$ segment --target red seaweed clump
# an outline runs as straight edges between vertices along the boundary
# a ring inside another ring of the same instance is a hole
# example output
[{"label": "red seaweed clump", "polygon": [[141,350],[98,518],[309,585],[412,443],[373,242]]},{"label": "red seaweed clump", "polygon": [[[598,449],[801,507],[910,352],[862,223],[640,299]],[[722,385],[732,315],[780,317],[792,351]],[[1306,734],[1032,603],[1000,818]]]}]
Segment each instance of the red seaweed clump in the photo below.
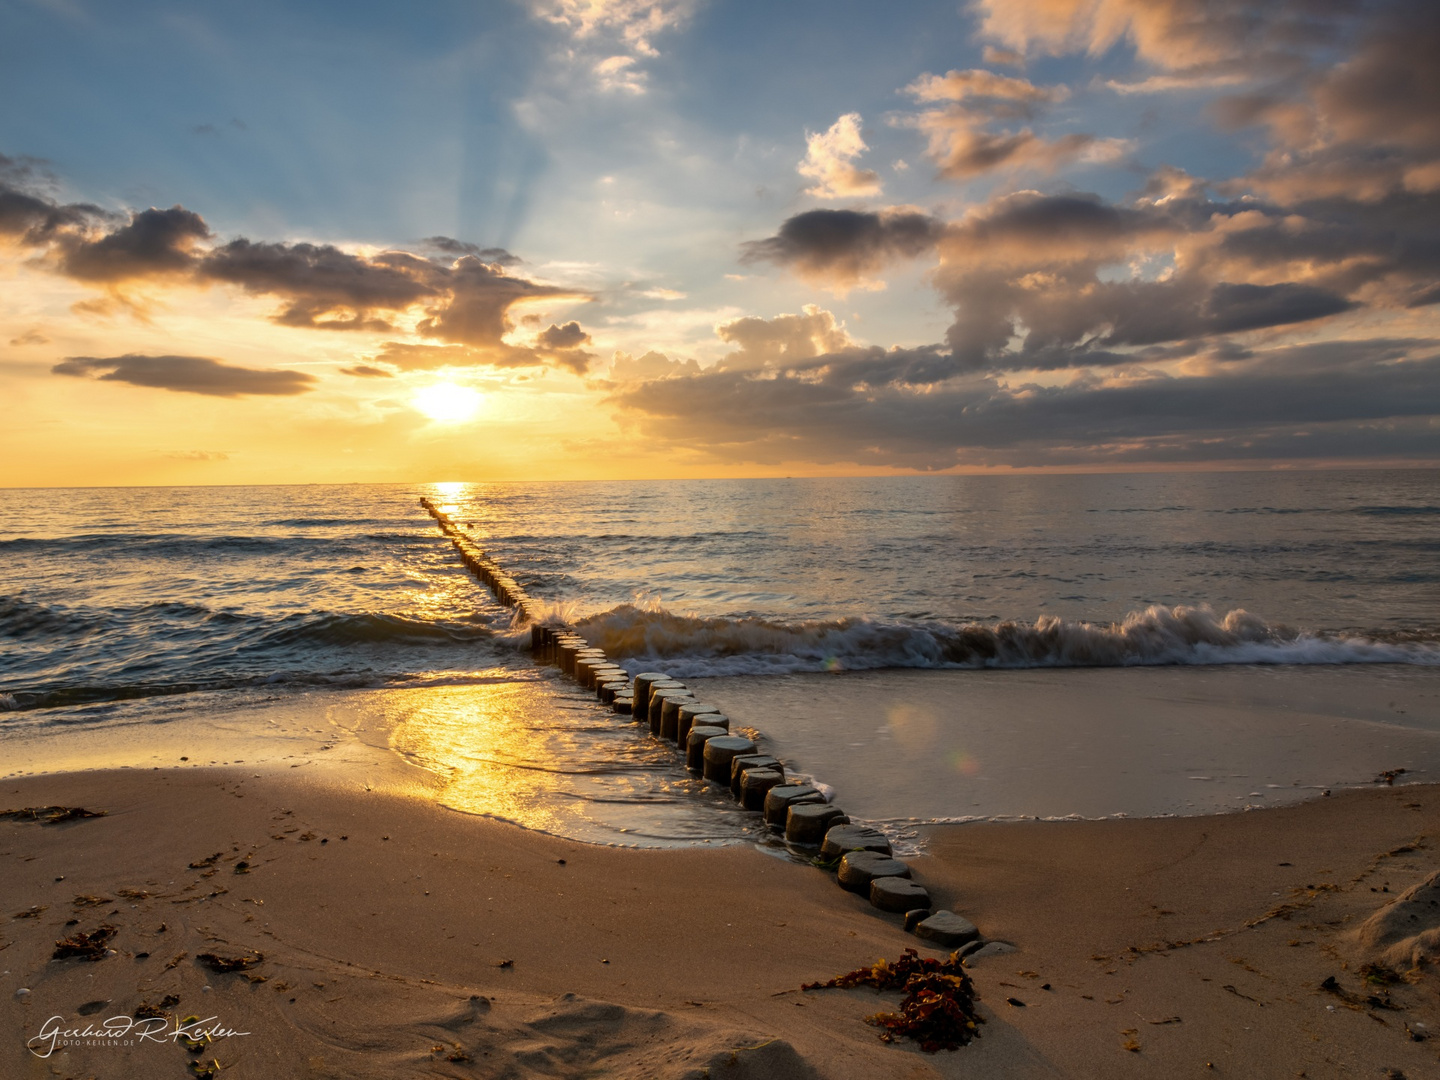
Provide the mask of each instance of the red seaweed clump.
[{"label": "red seaweed clump", "polygon": [[882,1029],[880,1039],[892,1043],[902,1036],[917,1041],[923,1051],[955,1050],[979,1035],[978,1025],[984,1021],[975,1008],[976,993],[969,975],[962,966],[958,953],[953,953],[947,960],[921,959],[914,948],[906,948],[904,957],[894,962],[882,959],[871,967],[858,969],[825,982],[803,984],[802,990],[871,986],[879,990],[902,990],[906,994],[897,1012],[876,1014],[866,1018],[867,1022]]}]

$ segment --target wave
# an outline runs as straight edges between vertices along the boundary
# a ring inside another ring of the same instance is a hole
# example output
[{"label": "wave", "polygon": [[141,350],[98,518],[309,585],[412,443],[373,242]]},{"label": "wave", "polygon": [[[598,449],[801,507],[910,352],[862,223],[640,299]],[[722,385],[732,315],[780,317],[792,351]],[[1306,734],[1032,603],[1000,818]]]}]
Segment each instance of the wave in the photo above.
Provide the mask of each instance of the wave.
[{"label": "wave", "polygon": [[286,645],[301,642],[329,645],[415,641],[436,642],[467,642],[489,637],[494,633],[483,616],[443,620],[423,619],[385,612],[342,613],[319,611],[276,616],[216,609],[199,604],[174,601],[115,608],[77,608],[36,603],[19,595],[0,596],[0,639],[85,636],[99,629],[153,633],[163,626],[188,623],[211,634],[260,634],[263,642]]},{"label": "wave", "polygon": [[326,673],[295,670],[243,676],[221,676],[188,680],[60,685],[18,690],[12,693],[0,693],[0,712],[74,707],[191,694],[243,690],[303,691],[308,690],[411,689],[482,685],[500,682],[512,682],[525,677],[522,673],[508,672],[502,677],[488,676],[480,673],[344,671]]},{"label": "wave", "polygon": [[627,604],[573,621],[584,636],[612,656],[645,664],[662,662],[678,677],[877,668],[1010,668],[1166,665],[1399,663],[1440,666],[1440,634],[1421,630],[1364,635],[1312,633],[1272,624],[1239,608],[1220,617],[1206,606],[1154,606],[1127,615],[1120,623],[1101,624],[1044,616],[1031,623],[1014,621],[956,626],[932,622],[902,623],[863,618],[785,623],[754,619],[705,618]]},{"label": "wave", "polygon": [[89,554],[98,551],[113,555],[132,555],[149,559],[160,557],[201,558],[223,555],[284,555],[318,552],[366,551],[372,543],[407,545],[431,540],[429,533],[357,532],[347,536],[305,535],[231,535],[168,533],[101,533],[54,537],[14,537],[0,540],[0,551],[11,554],[38,553],[44,555]]},{"label": "wave", "polygon": [[394,614],[372,612],[359,614],[313,613],[286,616],[279,627],[268,632],[263,640],[266,644],[285,645],[304,643],[327,645],[350,645],[364,643],[466,643],[493,637],[494,631],[488,626],[472,622],[422,620]]}]

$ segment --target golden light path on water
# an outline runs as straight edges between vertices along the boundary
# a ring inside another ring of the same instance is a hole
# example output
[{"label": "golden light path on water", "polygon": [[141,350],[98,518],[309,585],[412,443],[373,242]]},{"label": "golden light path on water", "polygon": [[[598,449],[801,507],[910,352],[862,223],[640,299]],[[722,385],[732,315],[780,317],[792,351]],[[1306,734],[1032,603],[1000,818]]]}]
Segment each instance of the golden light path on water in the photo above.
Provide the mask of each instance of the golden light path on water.
[{"label": "golden light path on water", "polygon": [[530,828],[597,843],[650,846],[744,841],[755,828],[732,804],[686,773],[671,748],[639,736],[634,726],[550,675],[516,681],[513,671],[477,683],[384,692],[369,704],[378,709],[393,750],[441,780],[438,802],[454,810],[499,818]]}]

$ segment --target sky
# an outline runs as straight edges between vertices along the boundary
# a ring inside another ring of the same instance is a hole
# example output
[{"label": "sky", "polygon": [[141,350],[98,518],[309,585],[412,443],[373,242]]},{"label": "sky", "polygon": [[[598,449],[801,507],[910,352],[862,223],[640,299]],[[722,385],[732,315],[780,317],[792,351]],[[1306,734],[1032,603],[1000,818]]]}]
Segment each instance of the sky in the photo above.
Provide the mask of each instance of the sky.
[{"label": "sky", "polygon": [[1440,4],[1346,0],[989,0],[884,4],[837,0],[427,0],[426,4],[55,0],[0,1],[0,486],[320,483],[1440,465]]}]

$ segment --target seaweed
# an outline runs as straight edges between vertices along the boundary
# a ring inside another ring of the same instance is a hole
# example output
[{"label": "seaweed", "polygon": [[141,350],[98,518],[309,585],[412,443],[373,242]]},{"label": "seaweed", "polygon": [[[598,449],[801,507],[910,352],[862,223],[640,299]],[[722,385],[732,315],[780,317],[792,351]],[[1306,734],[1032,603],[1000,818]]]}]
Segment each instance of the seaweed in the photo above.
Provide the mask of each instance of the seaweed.
[{"label": "seaweed", "polygon": [[166,994],[157,1005],[146,1002],[142,1002],[136,1009],[133,1015],[137,1019],[157,1019],[166,1017],[169,1010],[179,1003],[180,999],[176,994]]},{"label": "seaweed", "polygon": [[117,933],[115,925],[102,924],[91,932],[77,932],[70,936],[57,940],[52,959],[78,958],[93,962],[103,959],[107,953],[109,940]]},{"label": "seaweed", "polygon": [[245,971],[264,960],[263,954],[257,953],[253,956],[223,957],[213,953],[197,954],[196,959],[215,972],[222,973]]},{"label": "seaweed", "polygon": [[976,992],[957,951],[944,961],[920,958],[915,948],[907,948],[903,957],[893,962],[882,959],[871,967],[858,969],[828,981],[803,984],[802,990],[838,988],[846,989],[866,985],[882,990],[901,990],[906,992],[897,1012],[876,1014],[866,1018],[866,1022],[882,1029],[880,1040],[891,1043],[904,1036],[918,1042],[923,1051],[955,1050],[979,1035],[978,1024],[985,1022],[975,1009]]},{"label": "seaweed", "polygon": [[[1317,988],[1334,995],[1348,1006],[1357,1009],[1371,1008],[1397,1011],[1401,1008],[1392,1001],[1388,992],[1383,990],[1378,994],[1360,995],[1347,990],[1341,986],[1333,975],[1327,977]],[[1373,985],[1377,983],[1383,985],[1386,980],[1373,977],[1377,971],[1388,971],[1388,969],[1378,968],[1374,965],[1367,965],[1360,971],[1367,984]]]},{"label": "seaweed", "polygon": [[30,807],[0,811],[0,818],[8,818],[21,821],[36,821],[52,825],[70,821],[107,816],[105,810],[95,811],[80,807],[46,806],[44,807]]}]

